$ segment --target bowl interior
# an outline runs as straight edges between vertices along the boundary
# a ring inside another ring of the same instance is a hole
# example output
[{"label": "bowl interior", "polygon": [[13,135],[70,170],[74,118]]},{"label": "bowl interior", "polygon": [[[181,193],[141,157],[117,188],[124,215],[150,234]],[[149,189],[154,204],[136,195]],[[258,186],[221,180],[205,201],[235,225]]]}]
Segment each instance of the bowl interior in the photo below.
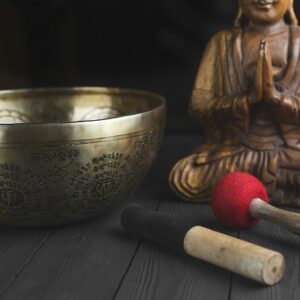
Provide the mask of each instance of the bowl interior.
[{"label": "bowl interior", "polygon": [[147,92],[108,88],[61,88],[57,89],[40,89],[26,90],[4,91],[0,92],[0,124],[29,123],[64,123],[107,119],[142,113],[153,110],[162,104],[162,100],[159,96]]}]

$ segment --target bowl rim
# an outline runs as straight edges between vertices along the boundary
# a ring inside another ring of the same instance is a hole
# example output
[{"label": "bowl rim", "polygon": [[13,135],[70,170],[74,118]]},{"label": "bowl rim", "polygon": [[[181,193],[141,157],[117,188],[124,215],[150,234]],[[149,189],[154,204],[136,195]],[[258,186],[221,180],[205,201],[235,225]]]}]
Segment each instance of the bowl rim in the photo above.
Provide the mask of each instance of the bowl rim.
[{"label": "bowl rim", "polygon": [[137,117],[141,117],[146,116],[154,112],[166,107],[166,99],[160,94],[140,89],[134,89],[114,87],[90,86],[74,86],[72,87],[46,87],[30,88],[12,89],[0,90],[0,98],[6,95],[20,94],[37,93],[43,94],[44,93],[70,93],[75,92],[88,93],[95,93],[111,95],[126,95],[130,94],[134,96],[146,96],[153,99],[157,102],[152,108],[142,112],[134,113],[115,117],[107,119],[81,120],[76,121],[56,122],[44,122],[38,123],[34,122],[18,123],[0,123],[0,127],[6,126],[6,128],[13,127],[28,127],[26,126],[34,127],[38,126],[39,127],[58,126],[82,124],[99,124],[107,122],[111,122],[114,120],[123,120],[127,118]]}]

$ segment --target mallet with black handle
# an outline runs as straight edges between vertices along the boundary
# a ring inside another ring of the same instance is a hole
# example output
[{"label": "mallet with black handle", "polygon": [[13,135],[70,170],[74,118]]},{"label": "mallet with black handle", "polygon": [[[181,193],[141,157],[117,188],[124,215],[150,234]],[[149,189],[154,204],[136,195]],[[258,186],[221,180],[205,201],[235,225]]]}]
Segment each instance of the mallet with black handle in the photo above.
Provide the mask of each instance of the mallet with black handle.
[{"label": "mallet with black handle", "polygon": [[121,222],[124,228],[129,232],[146,238],[171,248],[184,251],[188,255],[198,258],[264,284],[272,285],[278,282],[283,276],[285,265],[284,257],[279,253],[238,239],[206,228],[201,226],[196,226],[197,222],[195,216],[190,218],[186,216],[185,217],[170,215],[152,211],[133,204],[127,207],[123,212],[121,218]]}]

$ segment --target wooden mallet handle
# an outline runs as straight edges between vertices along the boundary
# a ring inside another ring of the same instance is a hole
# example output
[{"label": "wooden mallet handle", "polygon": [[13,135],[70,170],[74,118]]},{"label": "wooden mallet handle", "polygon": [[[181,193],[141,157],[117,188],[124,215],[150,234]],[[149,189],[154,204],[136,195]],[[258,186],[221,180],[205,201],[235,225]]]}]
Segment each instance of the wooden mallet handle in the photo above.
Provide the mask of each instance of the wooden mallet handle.
[{"label": "wooden mallet handle", "polygon": [[121,217],[121,222],[124,228],[128,231],[164,245],[176,249],[180,249],[189,255],[203,260],[236,273],[264,284],[271,285],[275,284],[280,280],[284,273],[285,263],[284,257],[279,253],[238,239],[200,226],[196,226],[199,220],[192,217],[173,216],[148,210],[136,205],[130,205],[124,211]]},{"label": "wooden mallet handle", "polygon": [[263,219],[269,221],[278,225],[282,227],[295,234],[300,235],[300,214],[279,209],[273,206],[258,198],[255,199],[250,202],[250,213],[251,217]]}]

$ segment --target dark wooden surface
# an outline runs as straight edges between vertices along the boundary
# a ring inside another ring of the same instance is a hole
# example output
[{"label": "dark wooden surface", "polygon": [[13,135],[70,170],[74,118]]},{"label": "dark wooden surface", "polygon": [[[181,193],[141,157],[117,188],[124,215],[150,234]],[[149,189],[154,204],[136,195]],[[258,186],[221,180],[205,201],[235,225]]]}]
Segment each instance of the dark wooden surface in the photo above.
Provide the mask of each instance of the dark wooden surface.
[{"label": "dark wooden surface", "polygon": [[[300,299],[300,239],[274,225],[262,222],[254,229],[240,232],[223,228],[214,221],[209,206],[182,203],[168,190],[167,179],[169,169],[178,158],[187,154],[202,141],[196,136],[167,136],[158,159],[149,175],[137,192],[120,207],[105,216],[81,223],[55,228],[29,229],[19,229],[0,227],[0,299],[56,299],[93,299],[110,300],[187,299],[221,300],[272,299]],[[266,287],[206,263],[175,253],[156,244],[125,233],[120,226],[120,214],[123,208],[129,202],[137,202],[145,206],[164,212],[186,214],[198,211],[203,225],[282,252],[286,258],[287,266],[284,278],[279,284],[273,287]]]}]

